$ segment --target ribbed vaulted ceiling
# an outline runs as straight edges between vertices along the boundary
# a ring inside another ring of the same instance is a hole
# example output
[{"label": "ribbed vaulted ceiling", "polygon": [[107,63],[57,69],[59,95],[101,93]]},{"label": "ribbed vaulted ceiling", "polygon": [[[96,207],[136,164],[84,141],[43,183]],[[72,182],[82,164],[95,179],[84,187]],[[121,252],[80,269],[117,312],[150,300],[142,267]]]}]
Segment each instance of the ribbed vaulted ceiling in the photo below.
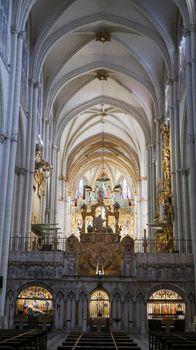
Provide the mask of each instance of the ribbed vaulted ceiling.
[{"label": "ribbed vaulted ceiling", "polygon": [[[168,71],[172,72],[175,35],[174,29],[177,22],[177,8],[174,1],[140,0],[77,0],[73,1],[59,0],[43,0],[35,2],[31,12],[32,32],[34,40],[34,54],[35,64],[33,73],[36,78],[41,78],[41,70],[44,69],[45,113],[46,118],[53,122],[54,128],[53,142],[60,146],[61,156],[61,175],[73,178],[77,175],[85,173],[85,169],[99,167],[104,152],[109,173],[109,167],[116,167],[121,169],[127,176],[131,175],[134,181],[141,176],[146,176],[147,168],[147,147],[154,142],[155,126],[155,121],[162,117],[163,111],[164,81]],[[98,39],[98,35],[104,37],[105,32],[111,40],[103,42]],[[134,158],[135,165],[131,163]],[[76,152],[76,158],[72,157]]]}]

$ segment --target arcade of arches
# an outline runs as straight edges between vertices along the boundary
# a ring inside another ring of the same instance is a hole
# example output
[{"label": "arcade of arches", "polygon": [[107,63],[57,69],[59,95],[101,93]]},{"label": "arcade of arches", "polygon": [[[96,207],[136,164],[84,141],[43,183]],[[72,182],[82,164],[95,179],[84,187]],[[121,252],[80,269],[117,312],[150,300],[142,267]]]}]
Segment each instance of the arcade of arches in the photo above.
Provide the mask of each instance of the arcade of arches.
[{"label": "arcade of arches", "polygon": [[187,330],[191,330],[196,312],[195,298],[196,284],[195,274],[196,254],[196,7],[195,0],[124,0],[120,1],[114,0],[0,0],[0,259],[0,327],[28,327],[29,315],[33,315],[35,322],[59,329],[98,329],[111,327],[115,330],[125,330],[137,333],[146,333],[149,320],[181,320]]}]

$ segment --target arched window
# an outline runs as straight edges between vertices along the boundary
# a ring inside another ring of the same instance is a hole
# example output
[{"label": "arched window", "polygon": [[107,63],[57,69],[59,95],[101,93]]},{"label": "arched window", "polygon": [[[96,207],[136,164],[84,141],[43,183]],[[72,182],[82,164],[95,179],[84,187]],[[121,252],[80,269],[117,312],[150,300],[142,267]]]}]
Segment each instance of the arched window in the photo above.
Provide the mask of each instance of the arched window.
[{"label": "arched window", "polygon": [[76,191],[76,198],[83,198],[84,190],[84,181],[82,178],[79,183],[78,187]]},{"label": "arched window", "polygon": [[107,293],[103,290],[96,290],[91,294],[90,305],[90,318],[94,318],[99,317],[109,318],[110,316],[110,306],[109,297]]},{"label": "arched window", "polygon": [[156,291],[152,294],[148,302],[148,318],[152,318],[156,319],[159,318],[161,319],[170,317],[171,318],[184,318],[185,310],[185,305],[182,298],[179,294],[174,291],[165,289],[164,289]]},{"label": "arched window", "polygon": [[32,286],[25,288],[18,296],[16,303],[16,314],[19,315],[19,314],[26,315],[32,313],[35,315],[46,315],[44,314],[52,315],[53,309],[53,299],[51,293],[46,289],[40,286]]},{"label": "arched window", "polygon": [[167,119],[169,116],[169,86],[170,85],[166,84],[165,89],[165,115]]},{"label": "arched window", "polygon": [[180,94],[183,91],[185,82],[185,66],[186,60],[185,51],[186,39],[182,34],[179,46],[179,76],[180,90]]},{"label": "arched window", "polygon": [[123,199],[130,198],[131,198],[131,194],[130,189],[125,178],[123,179],[122,194]]}]

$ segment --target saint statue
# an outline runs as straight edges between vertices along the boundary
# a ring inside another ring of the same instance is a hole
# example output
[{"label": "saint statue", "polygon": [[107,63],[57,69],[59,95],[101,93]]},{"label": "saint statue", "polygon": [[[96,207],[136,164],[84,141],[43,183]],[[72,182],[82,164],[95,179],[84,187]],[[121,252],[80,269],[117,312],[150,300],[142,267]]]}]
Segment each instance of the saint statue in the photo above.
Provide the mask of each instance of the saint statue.
[{"label": "saint statue", "polygon": [[97,218],[96,216],[94,221],[95,225],[95,230],[98,231],[102,231],[103,229],[103,224],[104,220],[102,218],[100,214]]}]

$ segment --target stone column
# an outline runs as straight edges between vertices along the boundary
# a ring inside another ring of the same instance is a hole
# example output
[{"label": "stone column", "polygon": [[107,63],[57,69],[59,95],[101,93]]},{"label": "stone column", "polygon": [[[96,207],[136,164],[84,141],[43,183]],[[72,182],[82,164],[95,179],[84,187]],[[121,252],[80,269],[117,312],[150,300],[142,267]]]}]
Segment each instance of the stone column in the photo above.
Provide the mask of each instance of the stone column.
[{"label": "stone column", "polygon": [[45,118],[45,136],[44,140],[45,138],[44,149],[44,156],[45,160],[49,162],[49,148],[48,150],[49,146],[49,131],[50,125],[49,120],[46,120]]},{"label": "stone column", "polygon": [[[191,63],[192,81],[192,94],[193,110],[193,114],[194,130],[194,134],[196,137],[196,24],[192,24],[194,25],[190,25],[190,36],[191,44],[190,42],[191,48]],[[196,158],[196,142],[194,143],[195,147],[195,160]]]},{"label": "stone column", "polygon": [[189,293],[186,299],[186,308],[185,313],[186,311],[186,330],[188,331],[192,331],[193,315],[194,317],[196,313],[195,302],[194,297],[192,293]]},{"label": "stone column", "polygon": [[136,192],[134,197],[135,207],[135,213],[134,211],[135,217],[135,233],[136,237],[134,238],[138,238],[139,234],[139,190],[140,192],[139,187],[139,182],[138,185],[137,194]]},{"label": "stone column", "polygon": [[76,325],[75,321],[77,320],[75,320],[76,310],[76,302],[75,298],[72,298],[71,301],[71,329],[74,329]]},{"label": "stone column", "polygon": [[123,297],[121,297],[121,329],[124,330],[125,328],[125,298]]},{"label": "stone column", "polygon": [[14,196],[14,202],[13,215],[14,215],[12,219],[12,234],[15,238],[20,237],[21,237],[22,233],[21,228],[21,222],[23,217],[21,214],[21,210],[24,198],[24,181],[26,174],[26,170],[23,168],[16,168],[15,179],[15,183],[14,187],[15,191]]},{"label": "stone column", "polygon": [[170,84],[169,90],[170,96],[168,109],[169,111],[170,134],[170,141],[171,145],[170,152],[170,156],[171,176],[171,189],[173,196],[172,203],[173,201],[174,215],[173,232],[176,233],[178,232],[177,210],[176,187],[176,168],[175,151],[176,147],[175,142],[175,132],[174,111],[174,81],[170,80],[169,84]]},{"label": "stone column", "polygon": [[58,329],[62,329],[64,325],[64,300],[62,295],[58,294],[56,295],[55,306],[55,328]]},{"label": "stone column", "polygon": [[119,331],[121,328],[121,303],[120,296],[116,296],[113,298],[112,307],[112,326],[114,330]]},{"label": "stone column", "polygon": [[82,329],[83,333],[85,331],[87,331],[88,314],[88,301],[86,296],[83,301],[83,314],[82,325]]},{"label": "stone column", "polygon": [[52,158],[53,172],[51,173],[50,180],[50,194],[49,209],[50,213],[49,218],[50,218],[49,222],[51,223],[55,223],[56,217],[57,196],[57,189],[58,171],[58,147],[57,145],[53,145]]},{"label": "stone column", "polygon": [[[80,298],[77,297],[75,301],[75,326],[77,329],[79,325],[79,304]],[[82,308],[80,311],[83,311]]]},{"label": "stone column", "polygon": [[11,64],[12,69],[10,74],[9,95],[9,106],[6,120],[7,122],[7,136],[2,136],[0,140],[1,144],[1,148],[3,148],[2,153],[2,162],[3,166],[1,170],[0,177],[0,186],[1,190],[0,203],[0,254],[2,249],[3,231],[4,220],[6,200],[7,193],[8,173],[9,163],[10,151],[12,136],[11,138],[12,132],[13,106],[14,102],[15,89],[16,67],[18,63],[19,65],[18,59],[16,63],[17,56],[18,38],[18,32],[16,28],[12,28],[12,32],[11,49],[12,49],[11,56],[12,57]]},{"label": "stone column", "polygon": [[78,307],[78,324],[79,328],[83,331],[86,331],[87,329],[87,299],[86,295],[82,294],[80,297]]},{"label": "stone column", "polygon": [[76,301],[74,296],[71,292],[71,295],[68,295],[67,300],[66,316],[67,330],[70,330],[75,328],[75,323],[76,307]]},{"label": "stone column", "polygon": [[141,333],[141,307],[139,297],[138,295],[136,302],[135,308],[136,312],[135,314],[136,322],[136,327],[137,333]]},{"label": "stone column", "polygon": [[23,231],[27,238],[28,237],[30,233],[31,229],[31,220],[32,202],[33,180],[34,173],[35,167],[35,159],[36,139],[36,135],[37,117],[36,119],[37,112],[38,94],[38,90],[40,86],[40,82],[36,82],[33,84],[33,88],[32,99],[33,100],[32,107],[32,113],[31,117],[32,121],[29,125],[28,132],[30,137],[29,144],[30,142],[30,147],[28,148],[28,152],[27,159],[29,167],[29,172],[27,178],[26,176],[25,189],[25,194],[27,191],[28,195],[25,196],[23,211],[24,209]]},{"label": "stone column", "polygon": [[[149,216],[149,221],[147,222],[151,223],[153,222],[156,208],[156,176],[155,172],[156,170],[155,166],[156,162],[155,149],[153,144],[149,144],[151,145],[148,145],[148,211],[149,213],[148,218]],[[152,239],[152,231],[150,227],[149,228],[149,238]]]},{"label": "stone column", "polygon": [[132,318],[133,324],[132,322],[133,327],[132,328],[134,333],[138,333],[137,324],[137,310],[138,312],[137,307],[137,297],[135,296],[133,296],[132,301],[133,306],[132,311],[133,311],[132,315],[133,314]]},{"label": "stone column", "polygon": [[67,298],[66,307],[66,327],[68,331],[71,330],[71,303],[70,298]]},{"label": "stone column", "polygon": [[9,291],[6,297],[5,314],[6,321],[8,328],[12,328],[14,327],[14,323],[15,307],[14,293],[13,291]]},{"label": "stone column", "polygon": [[[186,62],[185,71],[187,95],[187,143],[189,174],[189,178],[190,200],[190,209],[191,231],[193,246],[194,265],[196,269],[196,234],[195,236],[196,228],[196,183],[195,178],[196,180],[196,173],[195,150],[195,141],[194,128],[193,117],[194,119],[193,110],[193,101],[192,80],[191,59],[190,36],[190,32],[188,32],[186,38]],[[196,284],[195,287],[196,290]]]},{"label": "stone column", "polygon": [[31,135],[33,126],[33,122],[35,124],[36,121],[33,114],[33,94],[34,90],[33,86],[34,84],[32,80],[33,79],[29,79],[29,115],[27,127],[27,138],[28,142],[26,142],[26,153],[25,166],[27,170],[26,172],[24,184],[23,200],[22,211],[23,215],[23,219],[21,223],[21,231],[23,235],[24,236],[25,236],[27,224],[27,209],[28,205],[29,189],[30,166],[31,158]]},{"label": "stone column", "polygon": [[129,332],[133,332],[133,316],[134,318],[133,309],[133,303],[132,298],[129,298],[128,307],[128,328]]},{"label": "stone column", "polygon": [[176,205],[177,203],[176,212],[176,217],[178,230],[177,230],[176,234],[179,236],[175,237],[181,240],[183,239],[183,232],[182,211],[182,192],[181,194],[182,187],[180,169],[181,169],[180,148],[181,150],[180,143],[180,138],[179,117],[179,111],[178,90],[178,83],[175,79],[173,84],[174,112],[174,123],[175,151],[175,159],[176,179]]},{"label": "stone column", "polygon": [[190,219],[189,221],[190,214],[189,197],[189,183],[188,171],[187,169],[183,169],[182,172],[182,176],[183,194],[183,208],[184,206],[183,215],[184,227],[185,235],[185,239],[187,240],[191,240]]},{"label": "stone column", "polygon": [[[17,146],[17,138],[19,115],[20,87],[21,81],[21,71],[22,51],[23,39],[24,37],[23,32],[18,34],[17,43],[17,52],[15,56],[16,62],[16,68],[13,81],[11,82],[14,84],[13,99],[13,105],[10,106],[11,111],[10,118],[8,117],[10,124],[10,131],[9,129],[10,141],[7,150],[7,155],[5,167],[5,171],[4,176],[7,177],[7,183],[4,184],[6,189],[6,198],[4,195],[4,190],[3,193],[3,201],[0,203],[5,205],[3,207],[3,216],[0,221],[0,228],[3,228],[3,235],[1,235],[0,248],[3,247],[1,257],[1,262],[0,275],[3,276],[3,286],[0,293],[0,316],[1,318],[4,314],[5,298],[7,278],[8,259],[9,251],[9,244],[11,225],[11,220],[13,197],[14,180],[15,168],[16,152]],[[5,220],[4,217],[4,213],[6,213]],[[12,100],[10,102],[12,105]],[[15,39],[14,44],[15,46]]]},{"label": "stone column", "polygon": [[[152,177],[152,163],[151,150],[149,146],[148,147],[148,223],[151,223],[153,220],[153,211],[154,213],[153,204],[153,194]],[[148,235],[150,239],[152,235],[152,231],[150,225],[148,229]]]}]

